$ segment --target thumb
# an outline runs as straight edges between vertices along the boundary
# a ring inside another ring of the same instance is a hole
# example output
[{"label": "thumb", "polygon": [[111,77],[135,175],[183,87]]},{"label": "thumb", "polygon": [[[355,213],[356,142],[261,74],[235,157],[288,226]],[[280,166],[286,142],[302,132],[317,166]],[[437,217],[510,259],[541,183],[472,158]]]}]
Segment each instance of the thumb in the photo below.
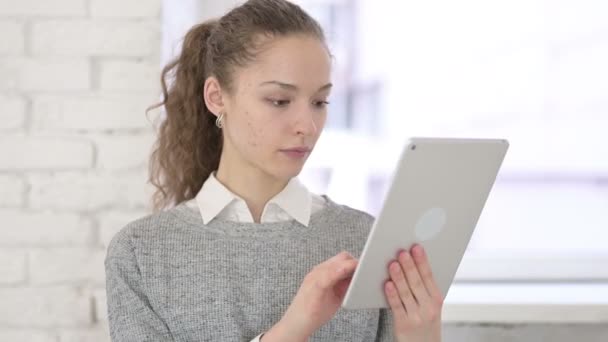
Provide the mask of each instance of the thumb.
[{"label": "thumb", "polygon": [[350,284],[352,280],[352,277],[348,277],[348,278],[340,280],[336,285],[334,289],[335,294],[338,298],[343,299]]},{"label": "thumb", "polygon": [[347,259],[349,260],[344,260],[338,263],[337,263],[336,267],[333,271],[334,276],[332,278],[332,283],[334,284],[341,280],[346,279],[352,276],[358,264],[358,260],[354,259]]}]

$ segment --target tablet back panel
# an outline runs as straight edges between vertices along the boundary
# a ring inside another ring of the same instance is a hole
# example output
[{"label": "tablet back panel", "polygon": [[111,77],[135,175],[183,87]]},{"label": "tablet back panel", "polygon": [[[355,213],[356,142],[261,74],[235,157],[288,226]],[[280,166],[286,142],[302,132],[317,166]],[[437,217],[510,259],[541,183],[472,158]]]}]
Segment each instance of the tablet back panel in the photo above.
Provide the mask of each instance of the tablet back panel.
[{"label": "tablet back panel", "polygon": [[428,138],[411,138],[405,147],[393,177],[382,208],[370,232],[342,306],[351,309],[389,307],[384,295],[383,284],[389,277],[387,266],[395,258],[399,249],[408,249],[415,243],[421,244],[427,253],[436,282],[445,298],[495,180],[509,145],[508,141],[499,139]]}]

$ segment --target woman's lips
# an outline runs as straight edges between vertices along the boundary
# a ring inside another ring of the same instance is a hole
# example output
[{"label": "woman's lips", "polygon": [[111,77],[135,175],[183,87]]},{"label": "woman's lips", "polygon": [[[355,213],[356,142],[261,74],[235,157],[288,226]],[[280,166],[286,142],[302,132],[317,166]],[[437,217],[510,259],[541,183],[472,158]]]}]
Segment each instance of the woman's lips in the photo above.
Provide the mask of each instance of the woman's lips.
[{"label": "woman's lips", "polygon": [[311,149],[306,147],[298,147],[294,148],[285,149],[279,150],[289,157],[295,159],[301,159],[305,157],[310,153]]}]

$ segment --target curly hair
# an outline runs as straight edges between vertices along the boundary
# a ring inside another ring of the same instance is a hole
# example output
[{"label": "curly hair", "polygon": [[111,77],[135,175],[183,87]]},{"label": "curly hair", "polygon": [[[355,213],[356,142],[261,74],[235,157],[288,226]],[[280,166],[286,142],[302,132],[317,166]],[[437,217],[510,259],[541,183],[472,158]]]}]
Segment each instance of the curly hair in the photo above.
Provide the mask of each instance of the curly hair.
[{"label": "curly hair", "polygon": [[158,129],[158,136],[150,157],[149,170],[149,181],[156,189],[151,201],[155,212],[194,198],[210,174],[218,168],[223,142],[222,130],[215,126],[215,116],[205,105],[203,94],[205,80],[211,76],[216,77],[222,88],[229,92],[233,90],[232,78],[236,68],[245,66],[255,58],[261,47],[260,38],[302,34],[312,36],[325,43],[325,37],[319,23],[298,6],[284,0],[250,0],[230,11],[220,18],[207,21],[193,26],[184,37],[180,55],[165,66],[161,73],[162,101],[152,106],[147,111],[163,106],[165,117]]}]

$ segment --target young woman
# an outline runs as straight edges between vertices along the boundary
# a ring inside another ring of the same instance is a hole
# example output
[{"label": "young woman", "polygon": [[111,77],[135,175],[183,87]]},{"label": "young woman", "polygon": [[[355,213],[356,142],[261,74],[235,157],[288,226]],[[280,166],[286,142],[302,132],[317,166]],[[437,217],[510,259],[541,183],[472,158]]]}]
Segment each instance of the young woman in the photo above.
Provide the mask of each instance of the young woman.
[{"label": "young woman", "polygon": [[196,25],[186,34],[180,56],[163,70],[162,81],[166,118],[160,127],[157,145],[151,157],[151,181],[158,189],[155,198],[156,213],[130,223],[115,235],[108,248],[106,260],[107,297],[110,332],[113,341],[324,341],[440,341],[442,299],[421,246],[397,253],[388,267],[390,276],[385,285],[385,293],[391,309],[343,310],[340,305],[373,221],[370,215],[334,202],[328,197],[310,193],[297,177],[323,129],[326,119],[326,106],[331,87],[330,74],[331,58],[319,24],[297,6],[283,0],[250,0],[219,19]]}]

